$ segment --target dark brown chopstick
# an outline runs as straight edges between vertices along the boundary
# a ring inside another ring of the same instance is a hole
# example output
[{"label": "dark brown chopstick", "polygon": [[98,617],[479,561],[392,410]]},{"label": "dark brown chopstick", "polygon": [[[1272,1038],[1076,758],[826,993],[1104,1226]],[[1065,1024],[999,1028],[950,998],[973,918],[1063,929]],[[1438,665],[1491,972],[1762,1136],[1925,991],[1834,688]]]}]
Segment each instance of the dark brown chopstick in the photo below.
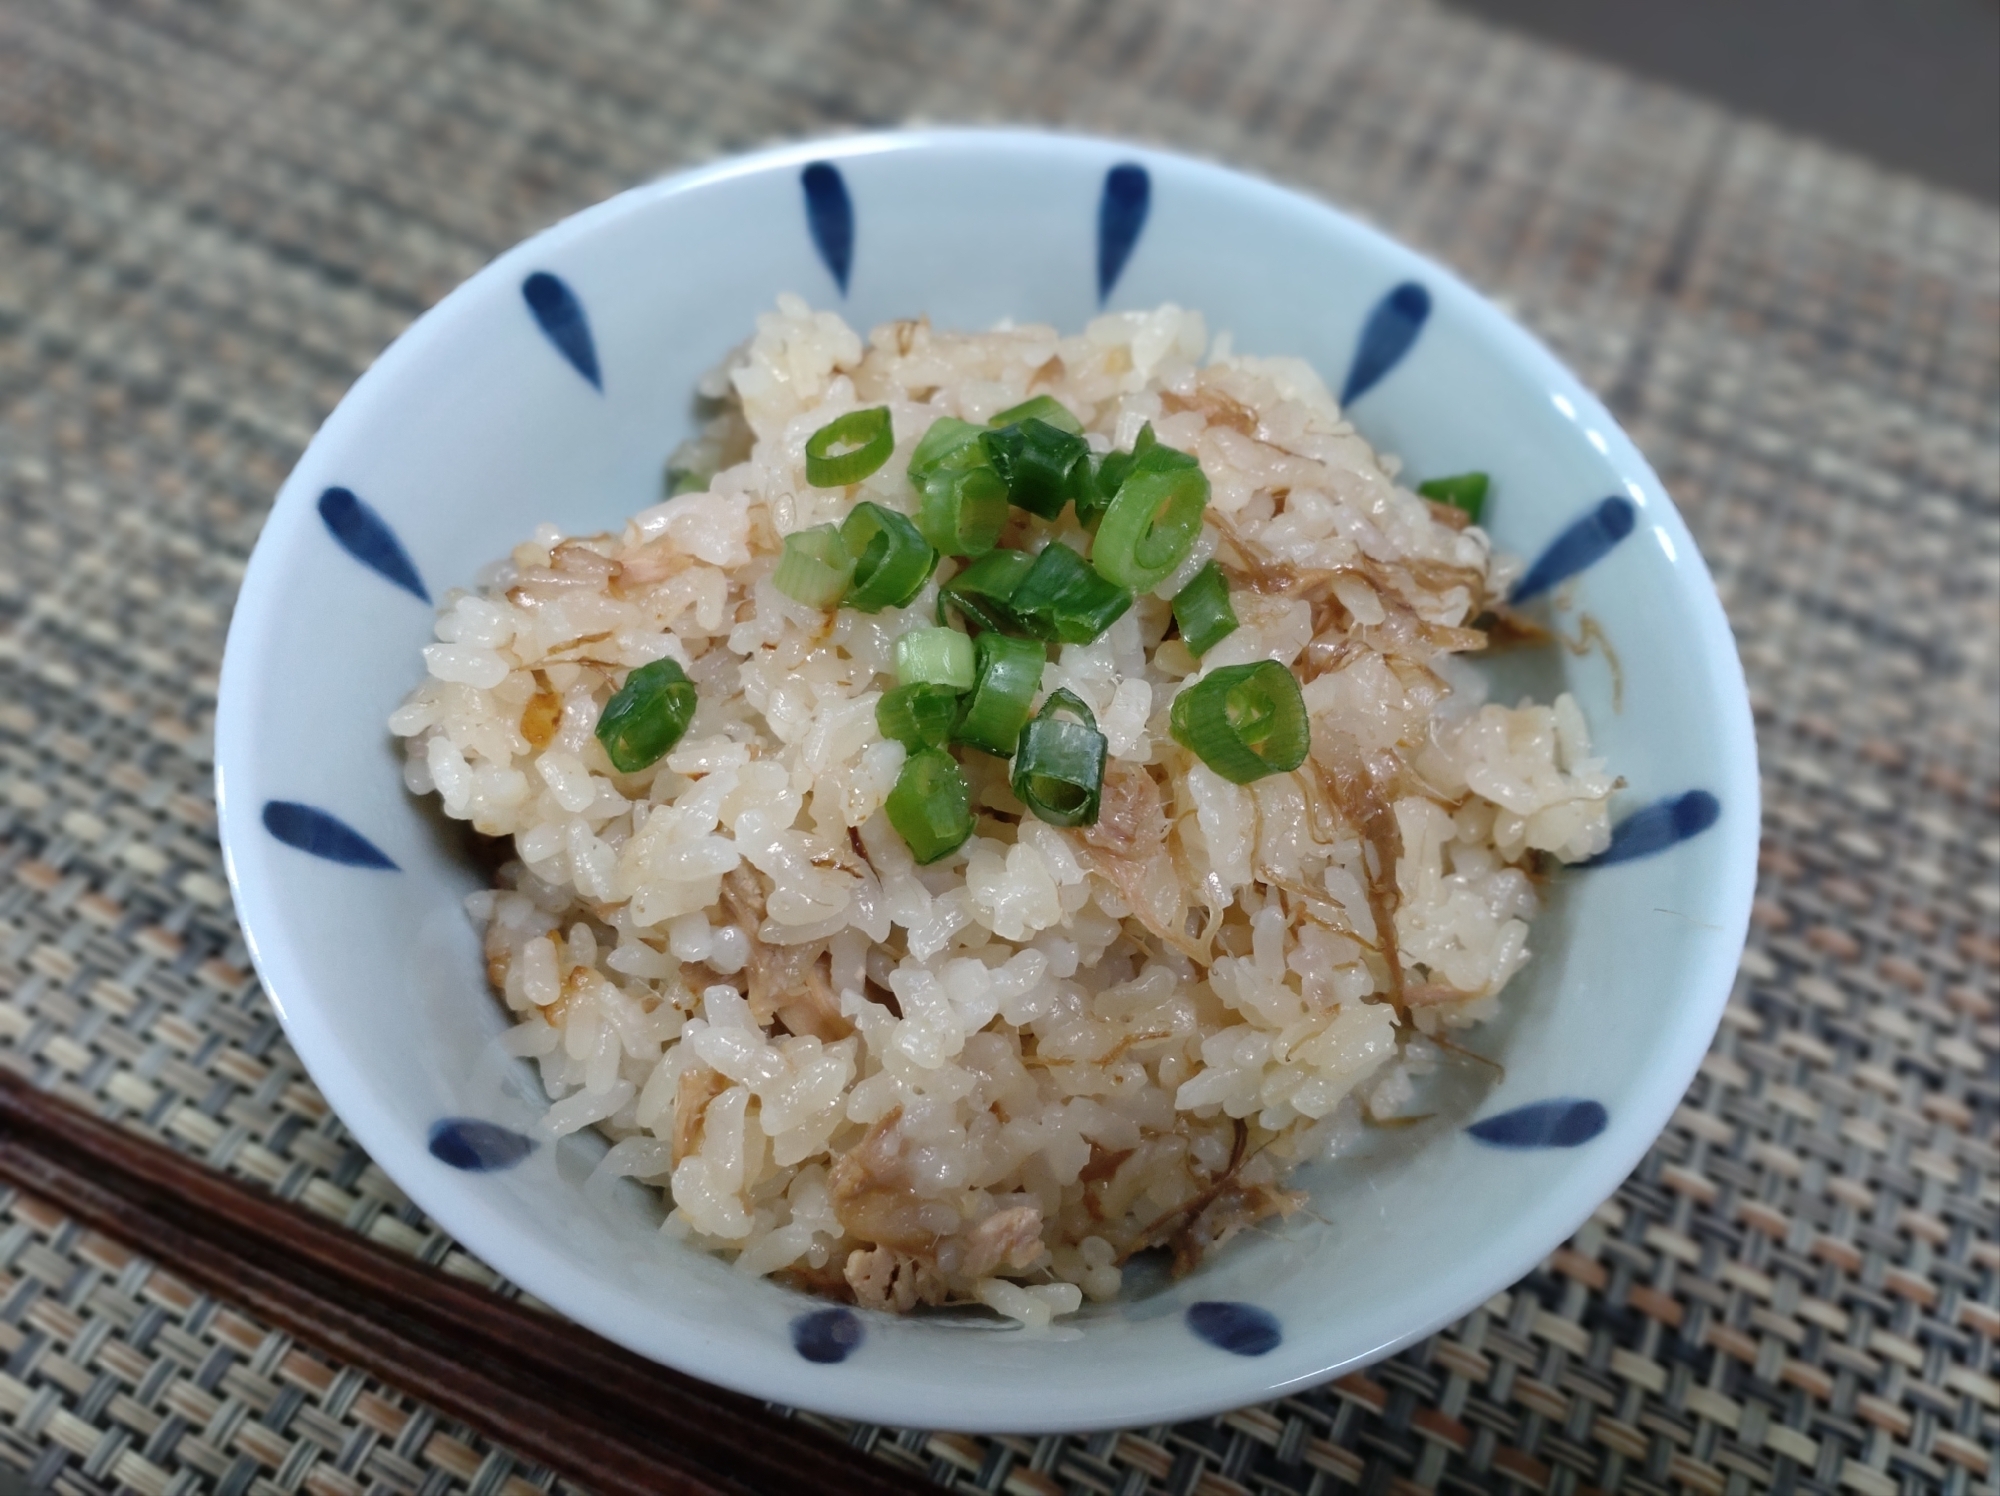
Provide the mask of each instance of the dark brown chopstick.
[{"label": "dark brown chopstick", "polygon": [[606,1496],[768,1496],[839,1491],[865,1496],[915,1496],[936,1487],[868,1457],[814,1428],[777,1417],[755,1401],[663,1368],[558,1318],[536,1312],[404,1256],[109,1123],[0,1070],[0,1177],[142,1252],[176,1275],[335,1357],[372,1373],[522,1454]]}]

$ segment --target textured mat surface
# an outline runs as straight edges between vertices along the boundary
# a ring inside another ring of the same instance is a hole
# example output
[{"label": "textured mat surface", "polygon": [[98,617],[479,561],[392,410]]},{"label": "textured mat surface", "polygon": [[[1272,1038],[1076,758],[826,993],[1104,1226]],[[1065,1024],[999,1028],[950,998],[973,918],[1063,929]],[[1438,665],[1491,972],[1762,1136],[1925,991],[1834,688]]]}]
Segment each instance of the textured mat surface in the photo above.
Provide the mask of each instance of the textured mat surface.
[{"label": "textured mat surface", "polygon": [[[784,134],[908,119],[1029,118],[1137,135],[1254,167],[1357,208],[1499,295],[1611,400],[1684,508],[1722,587],[1751,679],[1766,771],[1764,871],[1749,955],[1711,1056],[1668,1132],[1622,1191],[1533,1276],[1414,1350],[1323,1389],[1207,1422],[1077,1438],[1007,1439],[841,1427],[856,1443],[961,1489],[1027,1495],[1431,1490],[1992,1491],[2000,1484],[2000,1161],[2000,221],[1992,212],[1416,3],[1107,6],[1076,0],[681,5],[239,0],[183,5],[46,0],[0,8],[0,1062],[395,1246],[488,1278],[405,1201],[327,1114],[249,973],[216,848],[208,750],[218,663],[233,592],[271,496],[319,419],[393,335],[487,257],[565,213],[667,169]],[[65,1492],[513,1493],[550,1481],[390,1389],[324,1360],[64,1220],[59,1203],[0,1197],[0,1459]]]}]

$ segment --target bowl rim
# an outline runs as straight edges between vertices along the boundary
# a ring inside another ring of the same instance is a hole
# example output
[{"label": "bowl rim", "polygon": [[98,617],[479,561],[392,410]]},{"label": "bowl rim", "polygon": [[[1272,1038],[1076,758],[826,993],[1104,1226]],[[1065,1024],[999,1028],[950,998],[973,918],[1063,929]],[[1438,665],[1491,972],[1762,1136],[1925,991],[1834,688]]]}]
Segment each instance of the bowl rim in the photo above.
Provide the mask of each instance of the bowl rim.
[{"label": "bowl rim", "polygon": [[[1172,150],[1080,132],[1000,126],[916,128],[838,134],[788,142],[660,177],[573,213],[497,255],[411,323],[349,387],[288,474],[246,567],[225,644],[215,727],[215,777],[219,833],[228,881],[249,955],[288,1039],[326,1100],[358,1143],[439,1226],[499,1272],[587,1328],[652,1359],[737,1391],[860,1421],[992,1432],[1069,1432],[1181,1421],[1287,1395],[1384,1358],[1454,1322],[1521,1278],[1577,1230],[1649,1151],[1698,1070],[1732,989],[1748,927],[1760,820],[1757,756],[1749,702],[1734,639],[1707,567],[1657,475],[1604,405],[1541,341],[1453,271],[1352,212],[1258,174]],[[232,768],[249,760],[256,714],[246,692],[265,653],[260,618],[282,603],[282,539],[309,505],[299,475],[316,449],[340,443],[402,374],[494,281],[655,202],[740,178],[894,152],[953,150],[966,146],[1131,159],[1324,218],[1335,231],[1369,240],[1448,293],[1477,336],[1525,379],[1569,398],[1579,419],[1605,438],[1604,460],[1647,501],[1646,516],[1687,558],[1670,569],[1694,625],[1691,643],[1715,680],[1717,717],[1710,727],[1718,790],[1735,812],[1715,832],[1734,838],[1712,906],[1723,914],[1722,937],[1690,952],[1680,1015],[1665,1044],[1619,1095],[1616,1122],[1593,1148],[1569,1155],[1562,1183],[1491,1243],[1480,1291],[1454,1295],[1378,1347],[1331,1359],[1285,1340],[1291,1355],[1222,1358],[1199,1396],[1149,1400],[1109,1390],[1102,1410],[993,1420],[941,1387],[934,1406],[889,1405],[862,1363],[850,1363],[851,1376],[821,1378],[809,1362],[751,1355],[692,1336],[687,1355],[663,1355],[599,1305],[553,1252],[512,1238],[477,1192],[424,1171],[405,1177],[389,1161],[410,1156],[410,1144],[370,1103],[359,1067],[314,1014],[313,976],[283,942],[265,938],[283,927],[265,891],[241,877],[236,852],[258,830],[256,809],[229,797]]]}]

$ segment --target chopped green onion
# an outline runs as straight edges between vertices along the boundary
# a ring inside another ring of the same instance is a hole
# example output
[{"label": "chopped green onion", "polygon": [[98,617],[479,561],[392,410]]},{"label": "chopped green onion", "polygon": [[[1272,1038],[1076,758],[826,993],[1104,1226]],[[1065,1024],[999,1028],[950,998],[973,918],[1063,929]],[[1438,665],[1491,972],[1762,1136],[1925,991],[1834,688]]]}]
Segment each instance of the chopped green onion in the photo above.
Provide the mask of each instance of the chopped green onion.
[{"label": "chopped green onion", "polygon": [[1106,500],[1099,488],[1099,471],[1101,460],[1087,450],[1078,456],[1067,476],[1065,486],[1068,497],[1075,506],[1079,524],[1087,528],[1098,518]]},{"label": "chopped green onion", "polygon": [[1057,518],[1069,497],[1070,473],[1080,458],[1087,460],[1089,450],[1084,438],[1035,417],[1029,418],[983,434],[982,441],[991,464],[1006,485],[1011,503],[1045,519]]},{"label": "chopped green onion", "polygon": [[973,563],[945,584],[939,594],[938,615],[942,623],[947,606],[956,607],[965,617],[983,629],[1001,631],[1020,628],[1020,622],[1008,601],[1033,564],[1032,558],[1016,550],[994,550]]},{"label": "chopped green onion", "polygon": [[984,428],[954,417],[941,417],[934,421],[920,440],[910,459],[908,473],[913,484],[920,486],[926,478],[939,469],[962,469],[985,463],[984,450],[979,440]]},{"label": "chopped green onion", "polygon": [[1227,582],[1217,564],[1211,560],[1203,566],[1172,599],[1172,610],[1183,640],[1190,651],[1198,657],[1237,629],[1239,624],[1232,605]]},{"label": "chopped green onion", "polygon": [[1075,499],[1078,522],[1087,527],[1099,518],[1129,474],[1136,459],[1158,443],[1152,427],[1149,422],[1143,425],[1130,452],[1111,452],[1103,458],[1094,472],[1094,483],[1090,491]]},{"label": "chopped green onion", "polygon": [[898,638],[895,645],[895,668],[899,685],[923,684],[941,686],[960,693],[972,688],[975,678],[975,651],[972,641],[967,635],[949,627],[915,628]]},{"label": "chopped green onion", "polygon": [[1473,523],[1479,523],[1489,484],[1489,476],[1483,472],[1476,471],[1454,476],[1432,479],[1420,484],[1417,491],[1423,497],[1447,504],[1465,512]]},{"label": "chopped green onion", "polygon": [[1075,551],[1060,542],[1050,542],[1034,560],[1008,601],[1025,630],[1038,637],[1073,644],[1090,644],[1132,606],[1132,593],[1100,576]]},{"label": "chopped green onion", "polygon": [[959,712],[959,693],[948,688],[929,684],[912,684],[898,687],[884,695],[877,707],[878,727],[884,737],[902,742],[912,750],[922,747],[942,748],[948,741]]},{"label": "chopped green onion", "polygon": [[1169,714],[1172,738],[1199,757],[1210,770],[1234,783],[1245,784],[1274,773],[1289,772],[1303,763],[1310,745],[1310,728],[1299,684],[1288,667],[1269,659],[1246,664],[1216,668],[1176,696]]},{"label": "chopped green onion", "polygon": [[840,539],[854,560],[853,582],[844,602],[862,612],[877,612],[886,607],[904,607],[916,596],[936,566],[938,555],[907,516],[866,500],[856,505],[841,526]]},{"label": "chopped green onion", "polygon": [[1047,658],[1043,644],[988,631],[976,640],[976,681],[953,738],[1003,758],[1014,753],[1022,728],[1026,724]]},{"label": "chopped green onion", "polygon": [[1083,429],[1082,422],[1054,397],[1044,394],[1035,396],[992,417],[988,424],[995,429],[1032,419],[1039,420],[1069,434],[1081,436]]},{"label": "chopped green onion", "polygon": [[992,549],[1009,515],[1006,487],[988,463],[981,437],[983,428],[956,418],[944,417],[934,421],[914,451],[907,472],[922,497],[916,522],[927,540],[945,555],[982,555]]},{"label": "chopped green onion", "polygon": [[894,439],[888,407],[875,407],[850,412],[816,431],[805,443],[805,464],[807,483],[817,487],[839,487],[861,481],[879,469],[894,452]]},{"label": "chopped green onion", "polygon": [[854,574],[855,564],[836,527],[828,523],[793,532],[785,537],[783,552],[773,577],[774,585],[787,596],[810,607],[832,607],[841,600]]},{"label": "chopped green onion", "polygon": [[1114,452],[1106,455],[1089,474],[1087,482],[1078,482],[1074,469],[1072,475],[1072,497],[1078,523],[1087,529],[1096,524],[1109,504],[1131,463],[1131,454]]},{"label": "chopped green onion", "polygon": [[[1094,824],[1098,818],[1108,745],[1086,703],[1065,688],[1052,692],[1038,715],[1023,727],[1012,766],[1011,785],[1015,796],[1045,823],[1065,827]],[[1056,714],[1064,711],[1081,718],[1080,722],[1061,719]]]},{"label": "chopped green onion", "polygon": [[698,702],[696,689],[678,663],[667,657],[632,670],[601,713],[594,733],[614,766],[621,773],[637,773],[658,761],[683,737],[695,714]]},{"label": "chopped green onion", "polygon": [[969,787],[961,767],[950,754],[934,747],[912,750],[884,805],[891,824],[904,840],[918,864],[928,864],[952,853],[968,839],[973,829]]},{"label": "chopped green onion", "polygon": [[664,487],[668,498],[685,493],[703,491],[709,486],[712,476],[692,469],[669,467],[665,470]]},{"label": "chopped green onion", "polygon": [[1137,456],[1101,519],[1093,550],[1093,564],[1107,579],[1138,592],[1152,588],[1171,574],[1188,555],[1198,536],[1211,486],[1193,456],[1156,444]]},{"label": "chopped green onion", "polygon": [[933,471],[919,484],[921,496],[917,525],[928,541],[944,554],[976,556],[992,551],[1009,516],[1008,489],[991,467],[984,464],[959,470],[941,468]]}]

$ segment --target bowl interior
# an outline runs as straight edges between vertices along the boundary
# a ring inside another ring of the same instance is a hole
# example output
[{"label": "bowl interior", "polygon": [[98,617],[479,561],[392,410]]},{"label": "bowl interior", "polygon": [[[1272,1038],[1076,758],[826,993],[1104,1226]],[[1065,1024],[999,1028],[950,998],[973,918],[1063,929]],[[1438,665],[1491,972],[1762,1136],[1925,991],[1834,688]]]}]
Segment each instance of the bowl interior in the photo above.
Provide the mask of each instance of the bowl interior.
[{"label": "bowl interior", "polygon": [[[496,1268],[588,1326],[673,1366],[779,1401],[889,1423],[1023,1431],[1158,1422],[1264,1398],[1383,1354],[1463,1312],[1528,1269],[1610,1192],[1663,1124],[1711,1035],[1741,947],[1758,826],[1753,753],[1740,671],[1706,571],[1657,480],[1598,403],[1533,341],[1442,269],[1335,211],[1227,170],[1107,142],[1015,132],[922,132],[793,147],[641,188],[565,222],[501,257],[418,322],[352,389],[286,483],[251,563],[229,639],[218,728],[218,789],[229,872],[258,969],[304,1062],[359,1141],[416,1201]],[[448,826],[404,790],[385,718],[419,676],[435,600],[547,520],[571,532],[611,527],[658,498],[664,458],[691,427],[691,387],[785,290],[841,312],[855,328],[922,312],[946,327],[1032,319],[1075,330],[1101,307],[1196,306],[1243,351],[1305,357],[1350,404],[1355,424],[1417,477],[1481,467],[1495,475],[1488,522],[1500,543],[1566,578],[1551,592],[1554,621],[1574,638],[1587,616],[1610,645],[1578,656],[1554,647],[1492,663],[1501,694],[1576,692],[1602,752],[1625,778],[1613,861],[1556,878],[1503,1017],[1474,1040],[1506,1067],[1498,1083],[1465,1084],[1440,1119],[1304,1173],[1313,1212],[1234,1244],[1181,1283],[1157,1283],[1049,1333],[1023,1333],[964,1315],[902,1321],[823,1308],[664,1238],[641,1191],[586,1189],[594,1145],[578,1138],[510,1160],[504,1133],[438,1127],[465,1118],[525,1133],[539,1108],[532,1079],[494,1056],[502,1023],[459,900],[481,881]]]}]

